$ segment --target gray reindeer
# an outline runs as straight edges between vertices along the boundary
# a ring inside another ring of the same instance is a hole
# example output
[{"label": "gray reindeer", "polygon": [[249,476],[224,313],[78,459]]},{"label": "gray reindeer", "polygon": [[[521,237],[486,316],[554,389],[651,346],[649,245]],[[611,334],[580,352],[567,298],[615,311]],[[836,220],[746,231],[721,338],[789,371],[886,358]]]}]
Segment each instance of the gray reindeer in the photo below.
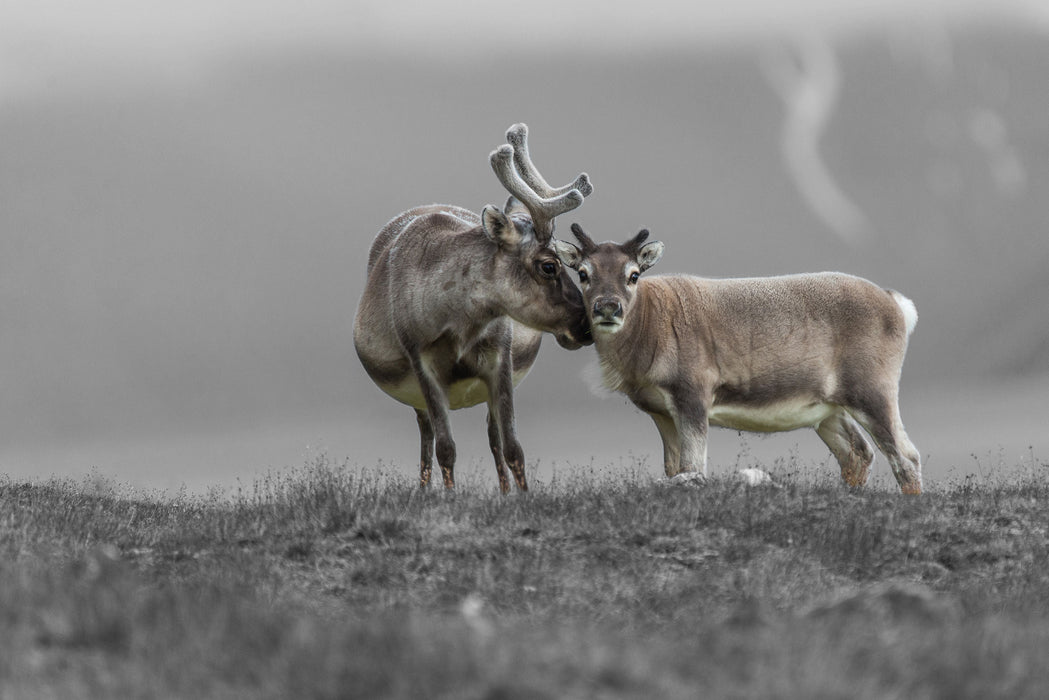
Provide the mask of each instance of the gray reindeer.
[{"label": "gray reindeer", "polygon": [[875,454],[864,431],[885,455],[903,493],[921,493],[921,457],[904,430],[898,407],[898,387],[908,340],[918,320],[914,304],[902,294],[840,272],[743,279],[713,279],[682,275],[640,276],[664,254],[661,241],[647,242],[647,229],[625,243],[596,243],[575,223],[571,228],[581,246],[558,240],[556,244],[562,263],[577,270],[606,387],[624,393],[653,419],[663,441],[666,476],[705,474],[708,424],[746,431],[777,432],[812,426],[838,460],[843,481],[856,487],[866,483]]},{"label": "gray reindeer", "polygon": [[527,125],[516,124],[507,131],[508,142],[490,154],[490,162],[500,183],[511,195],[503,209],[488,204],[479,215],[460,207],[436,204],[409,209],[386,224],[375,238],[369,253],[367,279],[354,324],[354,347],[367,373],[384,392],[415,409],[421,440],[420,482],[424,486],[430,482],[434,450],[447,488],[453,487],[456,450],[449,426],[448,410],[488,403],[488,436],[502,493],[509,492],[508,465],[520,490],[527,490],[524,455],[515,430],[513,389],[530,370],[540,347],[542,332],[553,333],[561,346],[572,350],[591,343],[587,316],[579,289],[561,264],[552,245],[555,217],[580,206],[593,189],[585,172],[564,188],[552,188],[533,165],[527,148]]}]

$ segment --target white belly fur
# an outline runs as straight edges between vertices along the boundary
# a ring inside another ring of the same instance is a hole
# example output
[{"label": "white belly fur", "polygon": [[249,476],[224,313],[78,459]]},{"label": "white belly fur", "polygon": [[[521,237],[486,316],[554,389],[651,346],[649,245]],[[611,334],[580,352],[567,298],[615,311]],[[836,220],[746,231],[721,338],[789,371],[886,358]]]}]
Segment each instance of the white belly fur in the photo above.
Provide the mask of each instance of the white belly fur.
[{"label": "white belly fur", "polygon": [[[449,408],[453,410],[473,406],[488,401],[488,392],[485,383],[477,377],[456,382],[449,387],[447,393],[449,404]],[[417,409],[425,410],[426,406],[419,383],[413,375],[394,385],[381,386],[382,390],[398,401]],[[524,378],[528,370],[514,372],[513,382],[515,386]]]},{"label": "white belly fur", "polygon": [[754,432],[780,432],[815,426],[840,409],[836,406],[828,403],[798,400],[781,402],[759,407],[750,407],[735,405],[716,405],[710,410],[709,421],[711,425],[738,430]]}]

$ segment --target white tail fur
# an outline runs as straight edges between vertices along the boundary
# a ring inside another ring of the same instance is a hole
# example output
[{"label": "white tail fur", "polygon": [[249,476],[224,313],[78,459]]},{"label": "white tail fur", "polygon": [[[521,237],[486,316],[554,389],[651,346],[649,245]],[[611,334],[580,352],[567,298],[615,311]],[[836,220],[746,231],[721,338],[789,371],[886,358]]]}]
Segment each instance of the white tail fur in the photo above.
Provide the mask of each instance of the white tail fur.
[{"label": "white tail fur", "polygon": [[912,334],[916,326],[918,319],[918,315],[916,307],[913,301],[893,289],[891,293],[894,299],[900,308],[905,318],[906,328],[908,336]]}]

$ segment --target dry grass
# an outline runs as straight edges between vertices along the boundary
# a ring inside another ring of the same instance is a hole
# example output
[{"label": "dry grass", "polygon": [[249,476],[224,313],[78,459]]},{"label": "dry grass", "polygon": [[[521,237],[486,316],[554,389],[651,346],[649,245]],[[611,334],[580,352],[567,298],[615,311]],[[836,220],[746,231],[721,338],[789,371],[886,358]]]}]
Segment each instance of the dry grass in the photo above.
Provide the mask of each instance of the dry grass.
[{"label": "dry grass", "polygon": [[1043,659],[1049,636],[1049,466],[1032,462],[1021,475],[939,485],[917,499],[874,489],[854,491],[804,475],[778,473],[779,488],[749,488],[730,480],[714,480],[699,488],[666,489],[633,475],[589,470],[536,487],[532,493],[501,498],[489,484],[466,485],[455,493],[419,489],[321,460],[298,471],[271,476],[232,496],[140,497],[102,483],[51,482],[31,485],[0,482],[0,621],[0,697],[391,698],[787,697],[920,698],[1046,697],[1049,673]]}]

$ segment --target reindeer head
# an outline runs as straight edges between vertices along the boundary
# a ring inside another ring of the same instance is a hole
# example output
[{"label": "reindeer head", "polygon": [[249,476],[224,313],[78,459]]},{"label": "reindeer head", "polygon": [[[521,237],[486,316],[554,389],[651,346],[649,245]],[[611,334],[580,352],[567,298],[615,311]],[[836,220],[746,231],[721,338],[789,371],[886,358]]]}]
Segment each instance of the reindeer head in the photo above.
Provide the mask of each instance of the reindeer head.
[{"label": "reindeer head", "polygon": [[638,283],[641,273],[653,266],[663,256],[664,244],[658,241],[645,243],[650,233],[644,228],[633,238],[622,244],[611,242],[596,244],[578,224],[573,224],[571,230],[580,243],[580,247],[565,241],[556,241],[557,254],[564,265],[577,270],[593,334],[613,334],[621,329],[636,295]]},{"label": "reindeer head", "polygon": [[[528,150],[526,124],[516,124],[507,131],[508,143],[490,153],[490,162],[499,180],[511,195],[502,210],[492,205],[485,206],[481,216],[484,233],[497,245],[505,268],[499,273],[518,278],[524,273],[535,283],[508,304],[515,310],[510,315],[531,326],[552,332],[562,346],[571,349],[592,343],[586,311],[580,291],[562,265],[552,244],[555,217],[578,207],[593,190],[587,175],[583,172],[569,185],[554,189],[544,180],[532,162]],[[534,284],[540,288],[545,303],[535,304]]]}]

